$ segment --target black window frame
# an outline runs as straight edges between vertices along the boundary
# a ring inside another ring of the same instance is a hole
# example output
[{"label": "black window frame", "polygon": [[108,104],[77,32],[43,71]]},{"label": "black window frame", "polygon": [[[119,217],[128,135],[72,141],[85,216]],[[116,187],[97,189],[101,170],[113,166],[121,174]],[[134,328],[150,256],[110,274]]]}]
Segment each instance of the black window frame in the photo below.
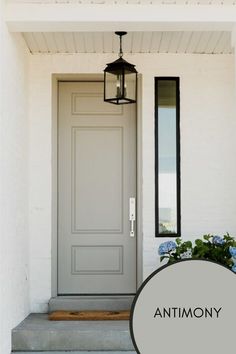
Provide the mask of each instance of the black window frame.
[{"label": "black window frame", "polygon": [[[180,155],[180,146],[181,142],[180,129],[180,77],[164,76],[155,77],[155,138],[155,199],[155,237],[181,237],[181,173],[180,164],[181,160]],[[177,219],[177,233],[159,233],[159,177],[159,167],[158,144],[158,81],[165,81],[176,81],[176,183]]]}]

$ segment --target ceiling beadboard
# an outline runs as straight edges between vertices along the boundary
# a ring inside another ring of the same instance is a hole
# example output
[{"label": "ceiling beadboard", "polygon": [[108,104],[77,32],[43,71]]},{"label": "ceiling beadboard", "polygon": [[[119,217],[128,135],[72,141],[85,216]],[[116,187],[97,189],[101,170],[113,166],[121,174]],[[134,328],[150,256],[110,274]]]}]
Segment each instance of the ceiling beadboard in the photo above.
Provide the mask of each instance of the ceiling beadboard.
[{"label": "ceiling beadboard", "polygon": [[[234,52],[231,46],[231,36],[230,32],[219,31],[215,32],[202,31],[190,32],[170,32],[130,32],[123,38],[123,51],[126,53],[185,53],[208,54],[230,54]],[[24,33],[22,34],[31,53],[35,54],[44,53],[117,53],[119,49],[119,40],[113,33],[107,32],[98,32],[94,33],[90,32],[42,33],[38,32],[36,33]]]},{"label": "ceiling beadboard", "polygon": [[147,5],[157,5],[161,4],[170,5],[181,5],[185,4],[196,5],[236,5],[236,0],[8,0],[8,2],[15,3],[76,3],[90,5],[102,4],[107,5],[125,4],[130,5],[128,4]]}]

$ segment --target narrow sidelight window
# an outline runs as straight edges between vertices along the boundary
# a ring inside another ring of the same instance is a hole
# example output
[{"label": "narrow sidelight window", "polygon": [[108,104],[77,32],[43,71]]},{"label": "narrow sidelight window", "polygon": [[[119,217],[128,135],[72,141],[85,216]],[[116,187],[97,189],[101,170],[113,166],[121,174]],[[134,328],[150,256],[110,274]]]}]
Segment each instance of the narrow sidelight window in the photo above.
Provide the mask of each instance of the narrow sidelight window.
[{"label": "narrow sidelight window", "polygon": [[180,137],[179,114],[179,78],[167,77],[156,77],[155,80],[155,204],[156,226],[156,236],[163,237],[176,237],[180,236]]}]

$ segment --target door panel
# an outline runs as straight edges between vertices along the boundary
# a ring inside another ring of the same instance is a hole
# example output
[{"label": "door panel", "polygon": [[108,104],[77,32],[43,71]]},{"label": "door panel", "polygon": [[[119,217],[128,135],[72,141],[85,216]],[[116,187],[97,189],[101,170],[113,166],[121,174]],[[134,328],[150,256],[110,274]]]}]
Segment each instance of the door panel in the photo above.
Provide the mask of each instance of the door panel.
[{"label": "door panel", "polygon": [[60,82],[59,87],[58,175],[58,294],[109,294],[136,293],[136,237],[130,237],[129,205],[129,198],[136,196],[136,122],[134,105],[116,106],[103,102],[103,82]]},{"label": "door panel", "polygon": [[[72,202],[74,206],[72,210],[73,226],[73,231],[79,233],[90,232],[97,233],[122,232],[122,193],[123,195],[122,170],[123,165],[122,158],[123,132],[121,127],[107,127],[80,127],[72,128],[72,144],[73,148],[72,153]],[[102,206],[100,209],[98,205],[102,200]]]}]

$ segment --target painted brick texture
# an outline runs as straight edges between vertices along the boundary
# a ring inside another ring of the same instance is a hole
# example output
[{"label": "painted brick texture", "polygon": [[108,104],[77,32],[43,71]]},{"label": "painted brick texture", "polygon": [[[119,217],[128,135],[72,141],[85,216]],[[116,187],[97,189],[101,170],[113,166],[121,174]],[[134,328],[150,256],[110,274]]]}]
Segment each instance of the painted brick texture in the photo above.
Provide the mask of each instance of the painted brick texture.
[{"label": "painted brick texture", "polygon": [[20,35],[10,35],[3,21],[4,9],[4,4],[1,0],[0,17],[0,68],[1,72],[0,83],[0,177],[0,238],[1,242],[0,253],[0,354],[9,354],[11,350],[11,329],[24,319],[29,312],[29,246],[28,217],[28,136],[28,75],[28,63],[29,55],[24,42]]}]

